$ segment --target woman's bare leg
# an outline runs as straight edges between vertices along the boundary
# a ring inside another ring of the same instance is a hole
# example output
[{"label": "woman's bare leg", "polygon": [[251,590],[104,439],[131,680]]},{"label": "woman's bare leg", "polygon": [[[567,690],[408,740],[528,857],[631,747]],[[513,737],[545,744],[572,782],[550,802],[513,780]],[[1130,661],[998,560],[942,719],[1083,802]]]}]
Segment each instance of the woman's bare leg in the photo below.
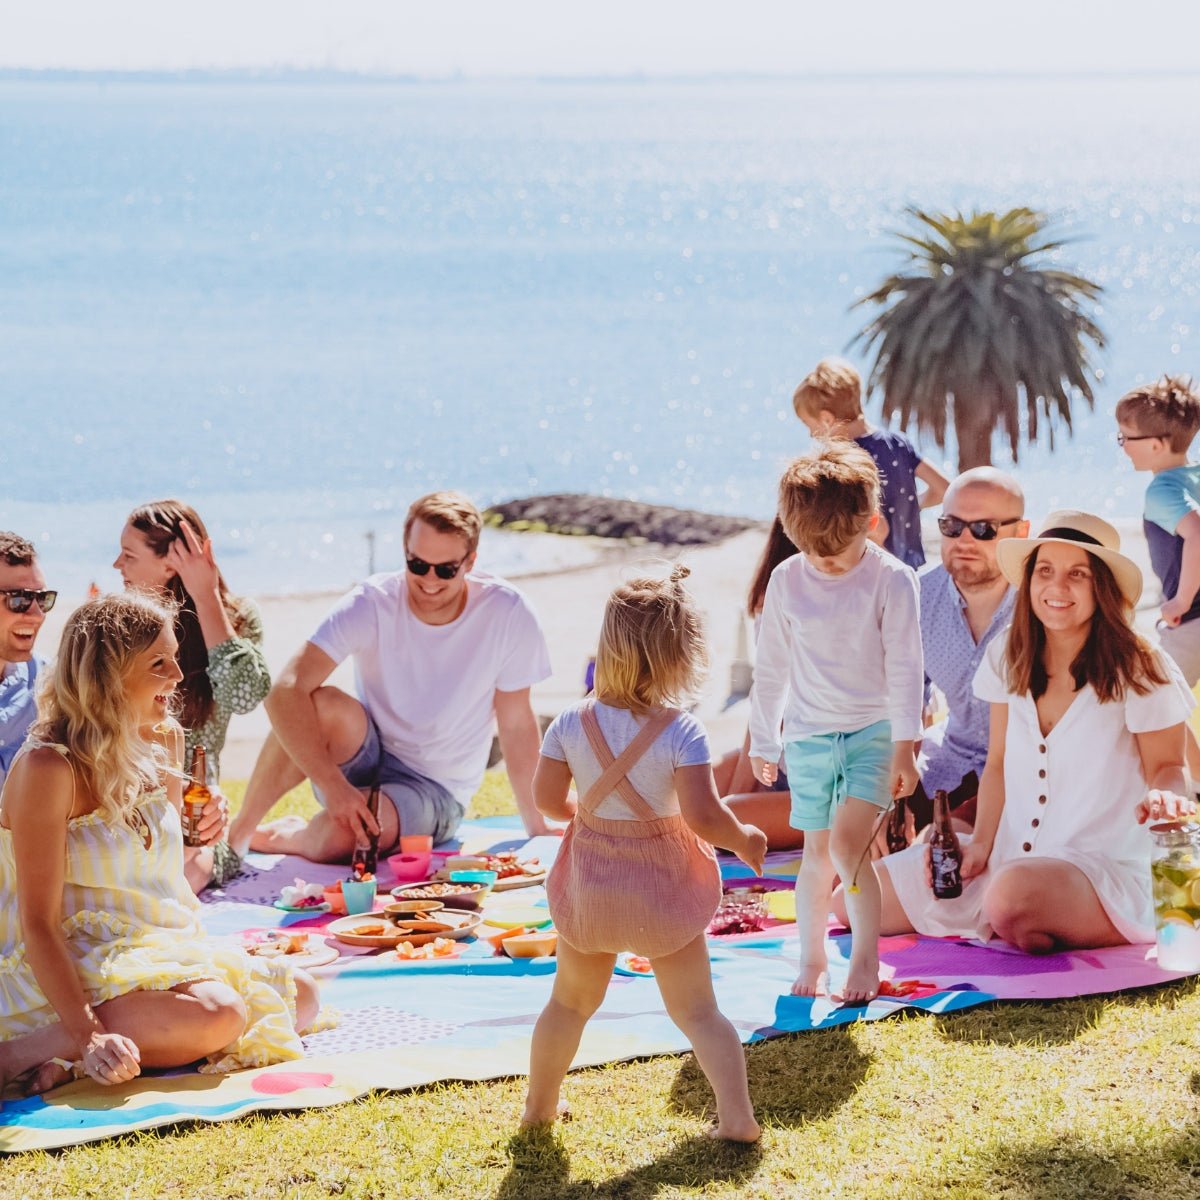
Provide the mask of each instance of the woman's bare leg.
[{"label": "woman's bare leg", "polygon": [[791,801],[789,793],[764,790],[723,797],[725,802],[732,810],[739,821],[756,826],[766,835],[769,850],[790,850],[804,846],[804,833],[790,826]]},{"label": "woman's bare leg", "polygon": [[1027,953],[1041,954],[1064,948],[1095,948],[1125,944],[1127,940],[1112,923],[1087,877],[1079,868],[1059,860],[1043,858],[1007,864],[993,872],[983,899],[983,915],[997,936]]}]

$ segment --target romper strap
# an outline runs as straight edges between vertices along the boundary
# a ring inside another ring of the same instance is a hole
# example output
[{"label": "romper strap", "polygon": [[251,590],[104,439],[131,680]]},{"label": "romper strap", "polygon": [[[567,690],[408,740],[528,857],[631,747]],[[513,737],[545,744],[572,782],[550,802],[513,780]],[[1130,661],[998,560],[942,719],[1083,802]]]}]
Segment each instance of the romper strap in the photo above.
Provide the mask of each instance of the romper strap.
[{"label": "romper strap", "polygon": [[601,729],[594,710],[594,703],[590,703],[581,710],[582,725],[602,769],[602,774],[579,800],[579,807],[590,814],[611,792],[616,791],[640,820],[655,820],[659,817],[628,779],[628,771],[641,759],[661,733],[679,715],[677,710],[668,708],[650,716],[634,738],[618,756],[614,757]]}]

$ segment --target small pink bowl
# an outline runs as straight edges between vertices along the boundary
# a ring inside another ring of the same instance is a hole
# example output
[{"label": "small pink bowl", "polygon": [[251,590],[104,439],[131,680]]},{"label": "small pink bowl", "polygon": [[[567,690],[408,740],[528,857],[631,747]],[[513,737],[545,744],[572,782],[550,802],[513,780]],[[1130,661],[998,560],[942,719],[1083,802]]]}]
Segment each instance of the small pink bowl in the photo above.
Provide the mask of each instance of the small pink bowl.
[{"label": "small pink bowl", "polygon": [[428,877],[432,854],[428,851],[417,853],[400,853],[391,856],[386,860],[398,881],[423,881]]}]

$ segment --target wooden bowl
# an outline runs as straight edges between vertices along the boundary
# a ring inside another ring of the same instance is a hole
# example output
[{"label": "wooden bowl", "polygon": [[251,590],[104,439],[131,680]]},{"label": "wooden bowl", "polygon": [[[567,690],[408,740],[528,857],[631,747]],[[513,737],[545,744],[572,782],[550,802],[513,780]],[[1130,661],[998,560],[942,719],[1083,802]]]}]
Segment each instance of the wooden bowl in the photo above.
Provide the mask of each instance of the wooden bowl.
[{"label": "wooden bowl", "polygon": [[490,889],[480,883],[425,882],[402,885],[392,889],[391,893],[394,899],[403,902],[419,899],[438,900],[446,906],[461,909],[476,909]]},{"label": "wooden bowl", "polygon": [[556,952],[557,936],[555,930],[545,930],[532,933],[512,935],[501,941],[501,948],[512,958],[534,958],[552,956]]},{"label": "wooden bowl", "polygon": [[383,908],[382,913],[390,921],[402,921],[408,919],[418,919],[430,917],[446,907],[443,902],[431,900],[412,900],[408,901],[394,901]]},{"label": "wooden bowl", "polygon": [[[343,918],[330,924],[326,930],[339,940],[352,945],[392,948],[406,941],[414,945],[420,945],[440,937],[454,940],[458,940],[471,936],[479,925],[481,918],[479,912],[447,909],[438,912],[437,930],[416,930],[386,921],[381,913],[362,914]],[[387,927],[383,934],[362,934],[355,931],[365,925]]]}]

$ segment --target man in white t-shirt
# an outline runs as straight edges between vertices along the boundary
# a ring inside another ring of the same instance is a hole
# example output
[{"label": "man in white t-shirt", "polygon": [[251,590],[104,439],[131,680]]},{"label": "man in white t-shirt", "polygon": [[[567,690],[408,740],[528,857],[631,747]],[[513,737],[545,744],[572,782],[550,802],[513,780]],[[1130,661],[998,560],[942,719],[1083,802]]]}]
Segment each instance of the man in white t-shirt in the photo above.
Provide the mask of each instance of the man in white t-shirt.
[{"label": "man in white t-shirt", "polygon": [[[260,753],[241,810],[229,831],[229,843],[241,854],[246,848],[299,855],[320,862],[347,861],[369,833],[378,833],[380,852],[390,852],[402,834],[432,834],[436,844],[452,835],[486,768],[493,730],[497,730],[519,811],[530,835],[548,831],[532,800],[532,777],[539,750],[539,730],[530,702],[530,687],[550,675],[547,647],[536,617],[523,595],[505,581],[474,570],[482,517],[472,503],[457,492],[438,492],[420,498],[410,508],[404,528],[406,572],[374,576],[345,595],[283,672],[265,701],[273,729]],[[324,809],[309,821],[291,817],[258,827],[274,802],[308,777]],[[353,658],[357,699],[324,682],[345,658]],[[365,798],[377,780],[390,803],[381,804],[377,823],[370,814]]]}]

